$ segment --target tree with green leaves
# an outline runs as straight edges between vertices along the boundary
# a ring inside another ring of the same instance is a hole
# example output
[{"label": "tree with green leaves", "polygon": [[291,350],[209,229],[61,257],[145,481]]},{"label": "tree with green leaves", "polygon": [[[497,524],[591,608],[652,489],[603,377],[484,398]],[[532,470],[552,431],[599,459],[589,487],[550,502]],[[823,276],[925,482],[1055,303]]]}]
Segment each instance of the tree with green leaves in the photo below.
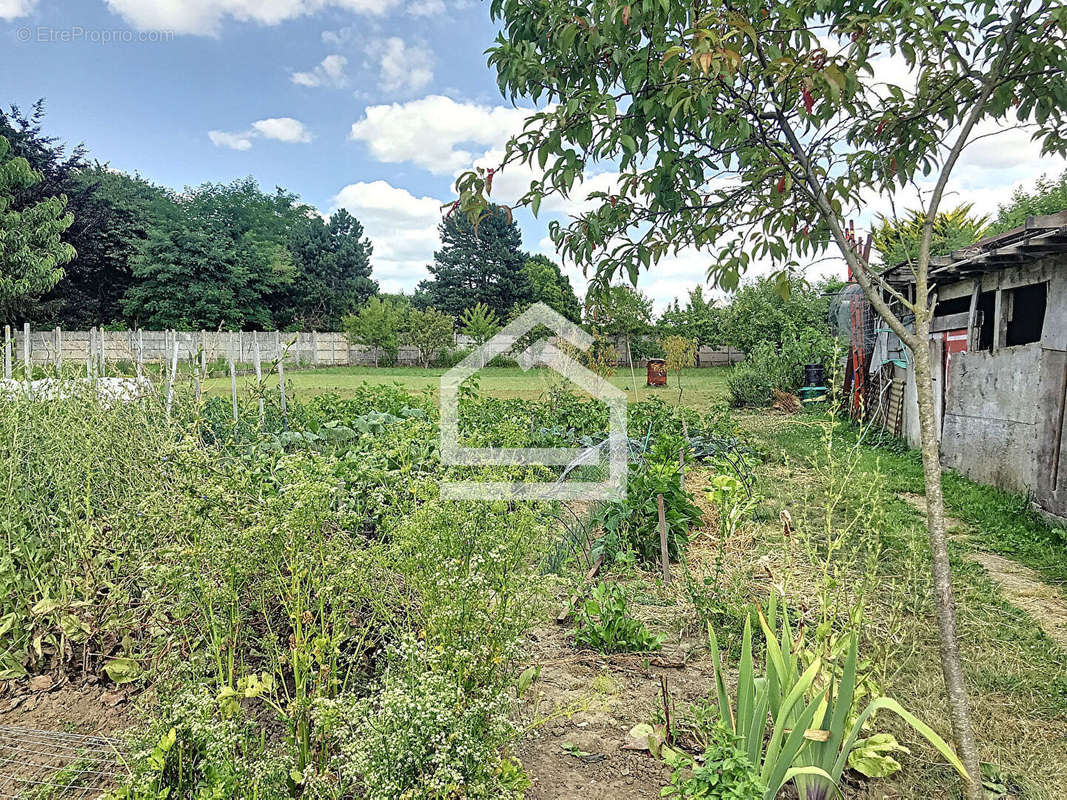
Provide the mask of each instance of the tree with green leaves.
[{"label": "tree with green leaves", "polygon": [[480,347],[493,337],[501,327],[499,318],[496,313],[482,303],[477,303],[476,305],[465,310],[458,320],[460,332],[474,340],[475,346]]},{"label": "tree with green leaves", "polygon": [[0,320],[14,322],[29,301],[50,290],[64,276],[62,267],[77,255],[73,247],[61,239],[74,220],[66,210],[66,197],[62,195],[24,204],[17,203],[17,195],[42,180],[25,158],[11,156],[10,143],[0,135]]},{"label": "tree with green leaves", "polygon": [[455,320],[452,316],[433,308],[422,309],[413,309],[409,314],[405,338],[406,344],[419,348],[421,366],[427,367],[453,345]]},{"label": "tree with green leaves", "polygon": [[378,289],[378,283],[371,279],[371,256],[373,249],[360,222],[344,209],[338,209],[327,221],[314,212],[295,223],[288,245],[294,264],[294,273],[288,295],[287,311],[290,318],[285,324],[295,324],[305,329],[334,330],[344,317],[362,306]]},{"label": "tree with green leaves", "polygon": [[143,327],[196,329],[203,328],[248,328],[269,329],[275,326],[274,309],[284,306],[284,297],[291,286],[296,270],[288,245],[294,228],[306,219],[307,210],[293,195],[280,189],[273,194],[264,193],[251,177],[225,184],[207,184],[184,191],[171,211],[156,223],[133,260],[133,282],[124,299],[124,312],[129,321]]},{"label": "tree with green leaves", "polygon": [[789,278],[784,290],[778,279],[768,277],[740,286],[723,310],[720,320],[723,342],[746,353],[751,352],[758,344],[767,343],[778,348],[785,339],[796,336],[804,329],[813,328],[821,330],[827,329],[829,300],[819,289],[798,278]]},{"label": "tree with green leaves", "polygon": [[524,268],[531,290],[529,303],[542,302],[573,322],[579,322],[581,318],[581,306],[575,294],[569,278],[564,274],[558,264],[542,254],[528,255]]},{"label": "tree with green leaves", "polygon": [[[632,367],[635,339],[651,331],[652,315],[652,301],[640,291],[624,284],[618,284],[603,288],[587,297],[586,314],[586,324],[601,335],[624,340],[627,361]],[[642,349],[637,357],[644,354]]]},{"label": "tree with green leaves", "polygon": [[373,296],[356,313],[346,316],[342,322],[348,339],[351,343],[364,345],[373,348],[375,360],[375,366],[379,366],[381,353],[385,353],[391,360],[395,358],[399,342],[399,335],[406,322],[410,309],[389,299]]},{"label": "tree with green leaves", "polygon": [[686,306],[682,308],[677,299],[662,313],[656,323],[657,328],[666,336],[677,335],[696,340],[698,346],[715,347],[722,343],[722,320],[724,309],[717,307],[714,300],[705,298],[702,286],[698,285],[689,291]]},{"label": "tree with green leaves", "polygon": [[1027,190],[1020,187],[1014,191],[1008,203],[999,206],[996,219],[987,230],[988,235],[1002,233],[1024,225],[1028,217],[1054,214],[1067,210],[1067,169],[1057,177],[1043,176],[1036,181],[1033,189]]},{"label": "tree with green leaves", "polygon": [[[887,267],[914,262],[918,256],[925,215],[923,211],[911,210],[902,216],[888,217],[879,214],[872,236],[873,249],[880,255],[883,266]],[[983,237],[989,226],[989,217],[973,215],[973,204],[965,203],[953,209],[939,212],[934,223],[930,251],[932,256],[946,255],[957,249],[971,245]]]},{"label": "tree with green leaves", "polygon": [[419,283],[415,301],[420,307],[433,307],[456,318],[480,301],[503,319],[516,303],[529,303],[531,295],[530,284],[525,270],[526,257],[521,248],[521,233],[507,209],[494,207],[487,210],[476,226],[463,214],[453,213],[440,224],[442,247],[435,254],[433,263],[428,268],[432,278]]},{"label": "tree with green leaves", "polygon": [[[635,284],[640,271],[686,247],[716,252],[708,276],[729,291],[755,259],[772,262],[782,272],[832,250],[844,258],[872,306],[912,352],[918,392],[931,559],[944,677],[955,740],[968,773],[968,797],[981,797],[979,758],[960,661],[953,590],[948,554],[928,340],[935,293],[929,270],[934,227],[953,169],[980,125],[1019,124],[1031,129],[1046,153],[1067,153],[1067,7],[1060,3],[1020,3],[1015,0],[861,0],[695,0],[563,0],[491,0],[490,11],[503,30],[488,55],[505,95],[533,99],[542,108],[508,144],[501,165],[518,162],[543,171],[523,197],[507,199],[536,213],[546,195],[568,195],[588,169],[607,162],[619,165],[615,191],[593,193],[594,208],[549,228],[560,255],[582,265],[603,286],[622,272]],[[885,281],[852,240],[847,222],[871,193],[890,194],[909,187],[921,192],[923,220],[918,252],[911,269],[916,291],[907,297]],[[475,220],[489,207],[492,182],[488,170],[474,170],[457,178],[461,211]],[[899,59],[907,79],[894,84],[884,68],[887,57]]]}]

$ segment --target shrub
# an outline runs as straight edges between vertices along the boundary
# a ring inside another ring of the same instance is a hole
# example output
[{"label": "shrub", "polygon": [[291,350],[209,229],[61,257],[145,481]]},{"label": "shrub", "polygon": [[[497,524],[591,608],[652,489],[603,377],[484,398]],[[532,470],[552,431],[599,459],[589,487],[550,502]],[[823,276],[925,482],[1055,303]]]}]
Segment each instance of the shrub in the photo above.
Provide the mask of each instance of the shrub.
[{"label": "shrub", "polygon": [[834,358],[834,340],[820,329],[806,328],[795,335],[786,336],[779,347],[769,342],[760,343],[748,353],[745,361],[735,369],[727,380],[731,404],[738,407],[771,405],[775,390],[794,393],[804,384],[804,367],[808,364],[821,364],[825,366]]},{"label": "shrub", "polygon": [[439,656],[424,644],[408,637],[389,651],[388,665],[381,681],[369,697],[320,704],[316,718],[339,748],[335,767],[344,780],[362,788],[360,796],[370,800],[421,799],[458,797],[477,798],[519,798],[527,783],[513,762],[502,759],[501,748],[516,735],[507,719],[508,703],[503,693],[464,689],[448,672]]}]

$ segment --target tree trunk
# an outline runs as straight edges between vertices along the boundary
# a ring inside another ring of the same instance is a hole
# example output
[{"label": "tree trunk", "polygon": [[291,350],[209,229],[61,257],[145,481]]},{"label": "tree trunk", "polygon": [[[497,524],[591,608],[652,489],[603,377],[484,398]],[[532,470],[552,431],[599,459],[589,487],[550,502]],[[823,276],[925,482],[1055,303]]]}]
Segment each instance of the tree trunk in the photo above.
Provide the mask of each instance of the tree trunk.
[{"label": "tree trunk", "polygon": [[935,605],[940,636],[940,659],[947,692],[950,718],[959,755],[971,778],[967,788],[967,797],[971,800],[982,800],[982,786],[978,752],[971,722],[970,711],[958,646],[956,612],[947,544],[938,431],[936,425],[929,340],[930,314],[920,311],[916,316],[916,336],[919,342],[913,354],[919,412],[921,444]]}]

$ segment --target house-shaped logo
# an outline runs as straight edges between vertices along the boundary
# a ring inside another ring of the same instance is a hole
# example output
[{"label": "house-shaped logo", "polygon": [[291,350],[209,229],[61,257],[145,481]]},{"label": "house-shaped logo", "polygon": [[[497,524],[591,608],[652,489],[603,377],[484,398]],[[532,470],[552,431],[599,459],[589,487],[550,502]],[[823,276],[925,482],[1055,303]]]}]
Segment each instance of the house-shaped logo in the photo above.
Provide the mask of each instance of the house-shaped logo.
[{"label": "house-shaped logo", "polygon": [[[500,354],[511,352],[520,338],[541,326],[548,328],[556,337],[581,351],[588,351],[594,342],[591,335],[543,303],[538,302],[443,376],[440,383],[441,423],[440,451],[443,464],[475,466],[512,465],[539,465],[563,468],[561,477],[555,482],[441,482],[441,497],[445,499],[503,500],[518,499],[565,500],[621,500],[625,494],[628,459],[627,418],[627,398],[624,392],[577,362],[549,341],[540,340],[523,351],[517,359],[524,372],[539,366],[548,367],[608,407],[609,427],[607,439],[599,445],[587,448],[513,448],[491,447],[469,448],[460,446],[459,423],[460,385]],[[567,474],[577,466],[601,464],[607,450],[608,478],[601,482],[565,480]]]}]

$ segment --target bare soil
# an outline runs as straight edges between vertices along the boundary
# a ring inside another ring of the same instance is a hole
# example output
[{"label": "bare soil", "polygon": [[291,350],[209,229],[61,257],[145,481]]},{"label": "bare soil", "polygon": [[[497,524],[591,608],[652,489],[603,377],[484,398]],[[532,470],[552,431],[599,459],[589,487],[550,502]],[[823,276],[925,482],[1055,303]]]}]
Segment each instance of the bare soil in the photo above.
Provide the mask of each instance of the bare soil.
[{"label": "bare soil", "polygon": [[[623,748],[630,741],[629,732],[636,724],[650,722],[662,706],[660,676],[666,676],[672,704],[681,708],[706,695],[713,678],[710,666],[686,661],[686,649],[676,646],[655,654],[610,656],[588,651],[575,652],[570,624],[540,627],[531,635],[531,662],[541,666],[540,676],[531,688],[524,703],[523,718],[532,728],[517,752],[533,784],[526,796],[532,800],[615,800],[619,798],[657,798],[670,777],[670,768],[647,752]],[[587,755],[573,755],[571,749]]]}]

